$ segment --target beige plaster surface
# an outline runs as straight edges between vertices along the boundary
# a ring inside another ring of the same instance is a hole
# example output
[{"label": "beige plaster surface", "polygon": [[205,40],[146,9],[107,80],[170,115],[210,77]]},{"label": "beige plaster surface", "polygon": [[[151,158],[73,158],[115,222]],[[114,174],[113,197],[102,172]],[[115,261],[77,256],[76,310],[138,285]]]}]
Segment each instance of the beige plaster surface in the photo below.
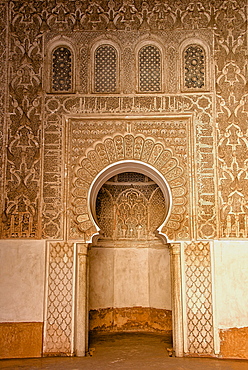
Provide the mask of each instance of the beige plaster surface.
[{"label": "beige plaster surface", "polygon": [[115,280],[114,289],[114,307],[131,307],[140,306],[149,307],[149,297],[148,274],[148,249],[124,249],[116,250],[115,257],[114,282]]},{"label": "beige plaster surface", "polygon": [[248,241],[214,241],[215,281],[216,290],[215,294],[217,314],[217,320],[219,329],[246,327],[248,326],[248,296],[247,292],[248,282]]},{"label": "beige plaster surface", "polygon": [[45,241],[10,240],[0,240],[0,322],[43,322],[44,290],[45,264]]},{"label": "beige plaster surface", "polygon": [[149,257],[149,288],[150,306],[156,308],[163,308],[171,311],[171,292],[170,257],[168,248],[163,248],[161,249],[149,249],[148,253]]},{"label": "beige plaster surface", "polygon": [[169,253],[166,248],[146,248],[141,245],[133,248],[116,248],[92,247],[89,253],[90,275],[90,298],[89,309],[95,309],[113,307],[134,307],[139,306],[171,310],[171,299]]},{"label": "beige plaster surface", "polygon": [[114,255],[115,251],[111,248],[92,248],[89,252],[89,265],[90,277],[89,279],[90,283],[89,305],[89,309],[95,309],[102,308],[113,307],[114,285],[113,277]]}]

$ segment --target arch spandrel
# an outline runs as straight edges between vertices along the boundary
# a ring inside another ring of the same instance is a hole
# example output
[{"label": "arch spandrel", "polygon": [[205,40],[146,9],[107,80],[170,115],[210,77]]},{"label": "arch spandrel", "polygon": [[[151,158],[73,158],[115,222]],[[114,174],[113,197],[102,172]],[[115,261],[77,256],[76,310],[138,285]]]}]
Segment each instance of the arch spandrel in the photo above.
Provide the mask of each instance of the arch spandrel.
[{"label": "arch spandrel", "polygon": [[[189,204],[187,182],[185,170],[171,148],[166,148],[165,145],[152,137],[146,137],[141,134],[136,135],[128,133],[124,134],[118,133],[110,137],[105,137],[100,141],[95,142],[93,146],[86,151],[84,156],[79,159],[77,167],[74,172],[73,179],[72,199],[73,221],[74,226],[70,237],[75,239],[75,235],[87,241],[91,241],[93,236],[99,232],[94,213],[95,204],[97,193],[104,181],[106,181],[114,174],[126,171],[140,172],[152,178],[162,189],[169,205],[166,218],[162,225],[158,228],[158,233],[165,234],[168,240],[175,240],[179,239],[178,235],[180,231],[183,238],[190,234],[186,231],[188,218],[188,209],[186,205]],[[78,206],[81,203],[87,204],[87,208]]]}]

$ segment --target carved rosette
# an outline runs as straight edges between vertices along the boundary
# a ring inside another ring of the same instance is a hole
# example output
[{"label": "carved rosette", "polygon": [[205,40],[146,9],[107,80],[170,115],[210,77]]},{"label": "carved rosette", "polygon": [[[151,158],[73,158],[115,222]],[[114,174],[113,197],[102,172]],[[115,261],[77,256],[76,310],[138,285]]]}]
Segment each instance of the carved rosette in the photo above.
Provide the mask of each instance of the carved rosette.
[{"label": "carved rosette", "polygon": [[[166,148],[163,144],[150,137],[146,138],[140,135],[127,134],[117,134],[112,137],[106,137],[100,142],[95,143],[92,148],[88,149],[83,157],[80,158],[78,166],[75,171],[75,176],[73,180],[72,198],[72,202],[74,218],[74,225],[77,225],[77,235],[88,240],[97,230],[90,219],[88,211],[88,194],[90,186],[95,177],[106,167],[114,163],[125,160],[133,160],[140,161],[152,166],[160,172],[167,182],[171,191],[173,208],[169,219],[162,231],[170,239],[180,238],[179,233],[186,220],[188,200],[188,191],[183,168],[179,165],[179,161],[173,153],[171,149]],[[76,235],[71,233],[71,238]]]}]

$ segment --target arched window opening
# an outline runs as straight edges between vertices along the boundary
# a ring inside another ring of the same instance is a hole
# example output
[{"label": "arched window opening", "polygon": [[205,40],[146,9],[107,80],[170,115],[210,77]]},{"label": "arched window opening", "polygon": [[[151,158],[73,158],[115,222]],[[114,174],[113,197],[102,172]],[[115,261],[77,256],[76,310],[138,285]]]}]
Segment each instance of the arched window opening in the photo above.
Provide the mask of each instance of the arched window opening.
[{"label": "arched window opening", "polygon": [[97,48],[95,52],[95,62],[94,75],[95,79],[94,90],[97,93],[117,93],[117,52],[115,48],[111,45],[102,45]]},{"label": "arched window opening", "polygon": [[205,53],[203,48],[199,45],[191,45],[187,47],[184,51],[184,84],[186,89],[201,89],[205,88]]},{"label": "arched window opening", "polygon": [[57,92],[72,92],[72,54],[71,50],[67,47],[63,46],[60,46],[53,50],[52,57],[52,91]]},{"label": "arched window opening", "polygon": [[161,53],[158,47],[151,45],[146,45],[140,49],[138,59],[139,57],[139,92],[157,92],[161,91]]}]

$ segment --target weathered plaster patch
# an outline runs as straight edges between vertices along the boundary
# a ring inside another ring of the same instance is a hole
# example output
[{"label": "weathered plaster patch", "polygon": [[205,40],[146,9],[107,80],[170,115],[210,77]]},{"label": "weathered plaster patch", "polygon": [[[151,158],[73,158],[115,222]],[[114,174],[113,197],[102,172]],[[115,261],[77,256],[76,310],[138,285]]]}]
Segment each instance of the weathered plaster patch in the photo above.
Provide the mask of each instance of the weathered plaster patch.
[{"label": "weathered plaster patch", "polygon": [[109,308],[94,310],[90,310],[90,330],[98,332],[125,331],[138,331],[161,332],[172,332],[172,314],[170,310],[158,309],[147,307],[126,307],[124,308]]},{"label": "weathered plaster patch", "polygon": [[28,322],[22,323],[0,323],[0,359],[9,358],[22,358],[41,357],[42,351],[42,342],[43,322]]},{"label": "weathered plaster patch", "polygon": [[235,358],[248,359],[248,327],[243,327],[245,328],[232,328],[224,330],[219,331],[221,343],[220,344],[220,352],[222,357],[229,358]]}]

